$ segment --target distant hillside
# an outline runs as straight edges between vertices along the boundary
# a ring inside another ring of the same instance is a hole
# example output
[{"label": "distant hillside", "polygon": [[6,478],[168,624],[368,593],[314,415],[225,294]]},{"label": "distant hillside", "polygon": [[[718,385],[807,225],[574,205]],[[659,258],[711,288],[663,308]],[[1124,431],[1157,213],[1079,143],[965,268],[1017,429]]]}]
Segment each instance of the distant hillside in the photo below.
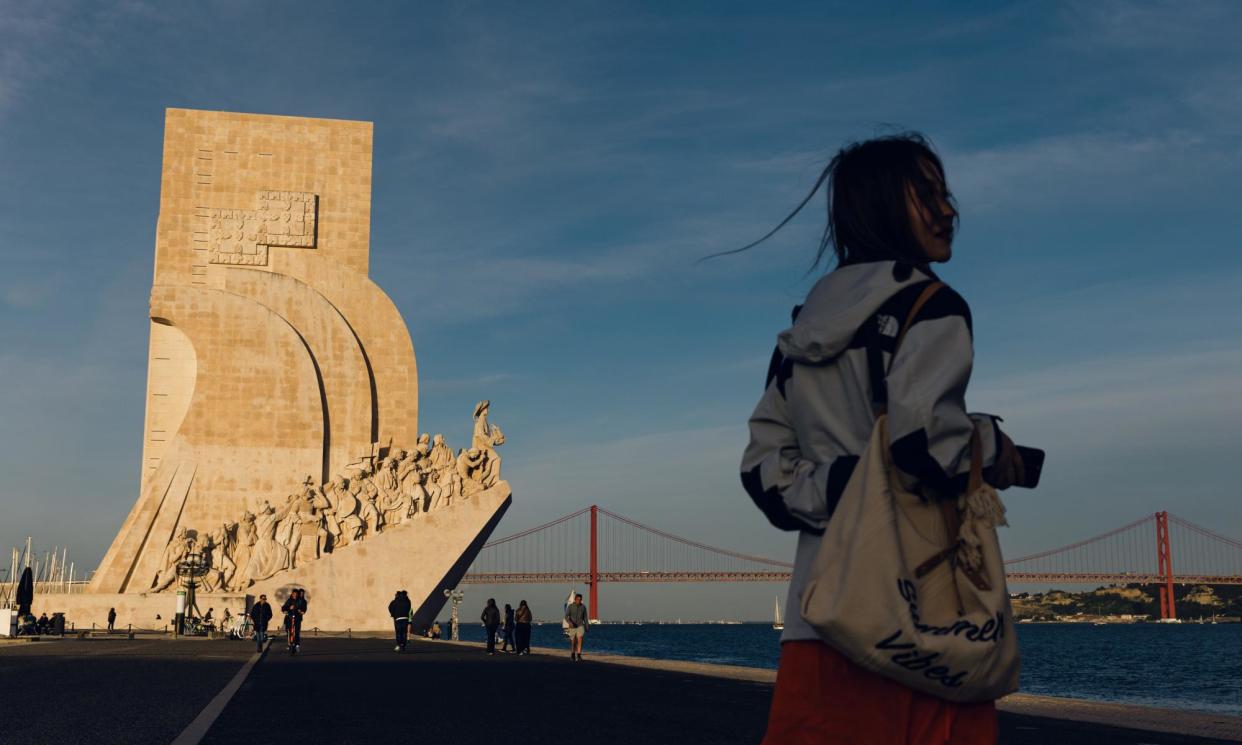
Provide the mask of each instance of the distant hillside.
[{"label": "distant hillside", "polygon": [[[1148,585],[1105,586],[1084,593],[1055,590],[1043,593],[1020,593],[1014,596],[1012,602],[1015,615],[1018,619],[1048,620],[1079,615],[1092,616],[1132,616],[1138,619],[1159,619],[1158,588]],[[1242,586],[1232,585],[1174,585],[1177,617],[1187,619],[1217,616],[1242,616]]]}]

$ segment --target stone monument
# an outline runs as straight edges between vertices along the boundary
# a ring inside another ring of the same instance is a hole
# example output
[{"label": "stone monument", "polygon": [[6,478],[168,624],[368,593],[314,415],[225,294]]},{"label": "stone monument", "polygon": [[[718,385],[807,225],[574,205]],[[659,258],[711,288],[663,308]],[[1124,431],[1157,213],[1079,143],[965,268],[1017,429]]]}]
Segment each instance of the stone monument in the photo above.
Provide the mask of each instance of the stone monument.
[{"label": "stone monument", "polygon": [[212,566],[202,583],[206,591],[238,597],[264,592],[281,601],[290,587],[305,587],[310,606],[306,624],[328,629],[387,628],[386,604],[396,590],[406,589],[417,610],[415,625],[430,623],[511,502],[509,487],[500,477],[501,429],[488,421],[490,403],[476,405],[472,443],[454,453],[441,435],[419,434],[417,371],[413,345],[402,317],[389,298],[368,276],[373,125],[362,122],[169,109],[166,114],[162,180],[150,309],[150,338],[140,496],[91,581],[89,594],[148,613],[176,588],[176,563],[190,551],[201,553]]}]

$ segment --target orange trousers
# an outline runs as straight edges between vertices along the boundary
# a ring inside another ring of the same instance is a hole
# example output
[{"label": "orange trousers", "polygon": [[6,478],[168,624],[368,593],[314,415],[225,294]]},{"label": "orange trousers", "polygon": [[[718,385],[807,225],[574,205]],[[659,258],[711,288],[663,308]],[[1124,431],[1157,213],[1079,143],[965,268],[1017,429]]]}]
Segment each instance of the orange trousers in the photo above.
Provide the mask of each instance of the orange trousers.
[{"label": "orange trousers", "polygon": [[966,704],[949,702],[912,689],[857,666],[833,648],[819,641],[791,641],[783,644],[764,745],[993,745],[998,735],[996,710],[993,702]]}]

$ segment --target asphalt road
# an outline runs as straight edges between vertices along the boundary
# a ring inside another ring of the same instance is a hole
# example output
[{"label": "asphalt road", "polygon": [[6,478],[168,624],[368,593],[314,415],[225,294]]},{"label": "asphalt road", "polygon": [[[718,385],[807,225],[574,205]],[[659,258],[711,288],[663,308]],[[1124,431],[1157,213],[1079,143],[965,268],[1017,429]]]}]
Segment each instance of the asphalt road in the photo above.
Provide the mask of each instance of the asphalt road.
[{"label": "asphalt road", "polygon": [[[410,652],[399,656],[385,639],[306,638],[301,655],[289,657],[277,643],[259,663],[208,732],[204,743],[417,743],[581,742],[593,745],[667,743],[756,744],[761,739],[770,695],[768,684],[592,662],[572,663],[563,656],[487,656],[475,648],[439,643],[412,643]],[[83,642],[65,641],[0,647],[0,743],[169,743],[238,671],[253,649],[248,643],[188,641]],[[1216,741],[1009,714],[1000,715],[1003,745],[1063,744],[1068,745],[1205,745]],[[13,694],[28,690],[29,700]]]},{"label": "asphalt road", "polygon": [[72,640],[44,641],[0,646],[0,742],[5,745],[31,743],[169,743],[227,683],[253,651],[252,645],[204,641],[127,640],[119,639],[80,641]]}]

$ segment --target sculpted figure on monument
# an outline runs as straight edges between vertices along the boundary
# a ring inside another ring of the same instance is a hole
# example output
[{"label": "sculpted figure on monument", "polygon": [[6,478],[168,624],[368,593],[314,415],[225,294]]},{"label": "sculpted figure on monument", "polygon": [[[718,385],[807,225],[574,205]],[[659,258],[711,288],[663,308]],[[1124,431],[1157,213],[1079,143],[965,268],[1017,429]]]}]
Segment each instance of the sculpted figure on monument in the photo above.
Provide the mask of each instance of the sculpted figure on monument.
[{"label": "sculpted figure on monument", "polygon": [[324,492],[332,506],[335,513],[334,517],[340,528],[339,543],[334,542],[334,547],[348,545],[352,542],[360,539],[363,526],[363,522],[359,514],[359,500],[353,495],[351,481],[346,476],[338,476],[326,486]]},{"label": "sculpted figure on monument", "polygon": [[408,498],[401,490],[398,475],[398,465],[397,456],[391,454],[382,460],[374,481],[379,493],[377,506],[383,517],[383,524],[391,526],[400,523],[408,512]]},{"label": "sculpted figure on monument", "polygon": [[282,512],[284,516],[278,523],[275,538],[278,543],[284,546],[288,557],[288,568],[294,568],[296,564],[296,554],[301,538],[298,526],[300,522],[299,513],[307,509],[304,498],[295,493],[287,496]]},{"label": "sculpted figure on monument", "polygon": [[432,474],[433,481],[428,484],[427,491],[430,498],[430,504],[428,510],[432,511],[450,506],[454,497],[462,493],[462,480],[456,468],[456,460],[450,457],[451,459],[447,467]]},{"label": "sculpted figure on monument", "polygon": [[249,583],[245,574],[245,570],[257,539],[257,533],[255,525],[255,516],[247,510],[243,515],[241,520],[236,529],[237,533],[235,547],[231,558],[236,569],[230,584],[230,589],[246,587]]},{"label": "sculpted figure on monument", "polygon": [[431,469],[437,472],[453,466],[454,460],[452,452],[445,443],[442,434],[436,434],[433,439],[430,454],[430,463]]},{"label": "sculpted figure on monument", "polygon": [[480,450],[482,462],[476,465],[472,463],[472,477],[485,488],[489,488],[497,483],[500,477],[500,457],[495,449],[506,442],[503,433],[499,427],[488,423],[487,418],[490,408],[490,401],[484,400],[477,404],[474,413],[475,423],[471,449]]},{"label": "sculpted figure on monument", "polygon": [[297,512],[298,521],[297,530],[300,536],[296,555],[296,564],[300,565],[318,559],[323,538],[326,534],[323,516],[307,499],[306,504],[307,510]]},{"label": "sculpted figure on monument", "polygon": [[286,508],[278,512],[265,499],[255,519],[256,531],[258,537],[246,569],[247,584],[267,579],[289,567],[289,557],[287,547],[276,540],[277,524],[289,514]]},{"label": "sculpted figure on monument", "polygon": [[484,400],[477,403],[473,413],[474,425],[471,448],[486,449],[493,447],[497,438],[502,438],[498,427],[491,426],[487,419],[490,409],[490,400]]},{"label": "sculpted figure on monument", "polygon": [[419,476],[415,454],[402,450],[396,450],[396,476],[399,490],[403,496],[405,503],[407,516],[416,514],[418,509],[415,478]]},{"label": "sculpted figure on monument", "polygon": [[479,448],[462,449],[458,456],[456,466],[458,475],[462,478],[462,497],[468,497],[484,489],[482,482],[487,461],[486,452]]},{"label": "sculpted figure on monument", "polygon": [[177,580],[177,565],[193,548],[195,540],[186,528],[182,527],[166,548],[163,558],[163,566],[156,576],[152,584],[152,589],[156,592],[160,592],[168,588]]},{"label": "sculpted figure on monument", "polygon": [[312,506],[322,517],[322,523],[318,541],[318,552],[323,553],[331,553],[339,544],[342,532],[336,513],[335,504],[327,495],[332,482],[321,487],[311,489],[308,493]]},{"label": "sculpted figure on monument", "polygon": [[370,478],[370,469],[363,465],[358,476],[350,481],[350,492],[358,503],[358,514],[365,526],[367,535],[377,533],[381,530],[381,517],[374,501],[378,495],[378,490]]},{"label": "sculpted figure on monument", "polygon": [[237,568],[232,556],[236,546],[238,523],[223,523],[207,537],[207,547],[204,551],[204,561],[211,567],[206,580],[214,590],[227,591],[232,583]]},{"label": "sculpted figure on monument", "polygon": [[409,498],[409,512],[411,516],[427,511],[427,492],[424,486],[424,474],[415,466],[408,473],[403,483],[403,487]]}]

